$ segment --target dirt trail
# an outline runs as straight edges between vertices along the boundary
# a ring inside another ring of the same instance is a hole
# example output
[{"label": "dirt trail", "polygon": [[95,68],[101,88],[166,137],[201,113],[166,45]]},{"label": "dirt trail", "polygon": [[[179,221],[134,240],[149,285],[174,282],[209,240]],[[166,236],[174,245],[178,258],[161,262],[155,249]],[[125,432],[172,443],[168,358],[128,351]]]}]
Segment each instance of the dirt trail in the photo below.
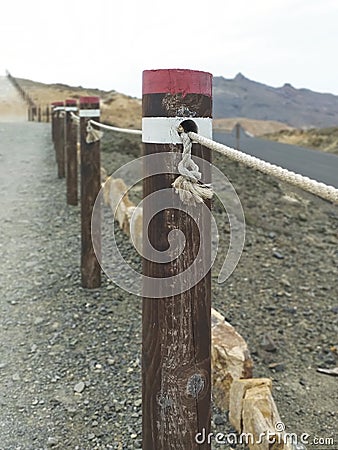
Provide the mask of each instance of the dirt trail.
[{"label": "dirt trail", "polygon": [[27,108],[24,101],[20,97],[16,90],[5,76],[0,76],[0,122],[16,122],[25,121],[27,116]]}]

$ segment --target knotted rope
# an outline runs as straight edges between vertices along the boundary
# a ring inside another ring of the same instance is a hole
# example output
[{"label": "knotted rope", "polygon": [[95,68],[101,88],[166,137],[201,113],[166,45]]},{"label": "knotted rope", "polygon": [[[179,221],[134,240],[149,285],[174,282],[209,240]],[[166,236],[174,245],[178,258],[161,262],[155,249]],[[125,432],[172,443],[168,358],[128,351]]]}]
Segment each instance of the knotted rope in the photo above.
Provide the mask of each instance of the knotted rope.
[{"label": "knotted rope", "polygon": [[172,184],[176,193],[178,193],[182,202],[189,205],[195,205],[202,202],[206,199],[211,199],[213,195],[213,191],[211,185],[202,183],[201,180],[202,175],[200,172],[199,167],[192,159],[191,153],[192,147],[192,142],[188,134],[184,132],[182,127],[179,127],[178,131],[182,140],[183,148],[182,159],[178,165],[178,170],[180,175]]}]

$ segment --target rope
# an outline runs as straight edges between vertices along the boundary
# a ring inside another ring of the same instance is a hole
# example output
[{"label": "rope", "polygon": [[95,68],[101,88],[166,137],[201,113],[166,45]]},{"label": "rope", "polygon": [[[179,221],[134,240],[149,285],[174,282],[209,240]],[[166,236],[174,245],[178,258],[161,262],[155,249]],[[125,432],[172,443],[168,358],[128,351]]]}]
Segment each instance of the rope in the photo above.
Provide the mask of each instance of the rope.
[{"label": "rope", "polygon": [[142,131],[141,130],[129,129],[115,127],[97,122],[93,120],[90,120],[90,123],[100,128],[105,129],[110,131],[114,131],[118,132],[131,134],[142,135]]},{"label": "rope", "polygon": [[338,189],[333,186],[327,185],[307,177],[288,170],[279,166],[269,163],[258,158],[244,153],[222,144],[216,142],[210,139],[204,137],[193,132],[187,132],[188,135],[191,140],[200,144],[212,150],[216,151],[234,161],[239,162],[247,166],[266,174],[271,175],[280,180],[286,182],[334,203],[338,204]]},{"label": "rope", "polygon": [[204,184],[200,181],[202,176],[196,163],[192,159],[191,152],[192,146],[192,142],[187,133],[181,131],[181,127],[179,131],[183,144],[183,148],[182,159],[178,165],[178,170],[180,175],[172,184],[176,193],[178,193],[182,202],[186,204],[196,205],[197,203],[201,203],[206,199],[212,198],[213,192],[211,185]]},{"label": "rope", "polygon": [[73,112],[71,110],[70,115],[71,113],[71,118],[74,122],[75,124],[79,125],[80,123],[80,117]]}]

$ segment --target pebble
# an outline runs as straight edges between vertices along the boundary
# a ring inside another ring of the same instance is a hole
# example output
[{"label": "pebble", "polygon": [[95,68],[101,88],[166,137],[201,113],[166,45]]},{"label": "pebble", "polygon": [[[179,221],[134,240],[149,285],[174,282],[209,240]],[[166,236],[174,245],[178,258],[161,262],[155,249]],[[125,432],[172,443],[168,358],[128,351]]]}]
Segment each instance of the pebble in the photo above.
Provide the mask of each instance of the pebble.
[{"label": "pebble", "polygon": [[213,423],[214,421],[215,425],[224,425],[225,421],[223,417],[224,416],[219,415],[215,415],[214,419],[213,417]]},{"label": "pebble", "polygon": [[277,259],[282,260],[280,259],[284,259],[284,257],[280,252],[276,251],[274,251],[273,254],[273,256]]},{"label": "pebble", "polygon": [[285,371],[285,364],[283,363],[270,363],[268,367],[272,370],[274,370],[276,372],[281,372]]},{"label": "pebble", "polygon": [[277,351],[277,347],[270,335],[266,334],[264,334],[261,345],[261,347],[265,350],[269,352],[273,352]]},{"label": "pebble", "polygon": [[82,381],[78,382],[74,387],[74,391],[77,393],[82,393],[84,391],[85,387],[85,383]]},{"label": "pebble", "polygon": [[134,404],[136,407],[140,407],[142,404],[142,399],[138,399],[136,400],[135,400]]},{"label": "pebble", "polygon": [[48,446],[52,447],[57,445],[59,441],[58,440],[57,438],[53,437],[48,437],[47,444]]}]

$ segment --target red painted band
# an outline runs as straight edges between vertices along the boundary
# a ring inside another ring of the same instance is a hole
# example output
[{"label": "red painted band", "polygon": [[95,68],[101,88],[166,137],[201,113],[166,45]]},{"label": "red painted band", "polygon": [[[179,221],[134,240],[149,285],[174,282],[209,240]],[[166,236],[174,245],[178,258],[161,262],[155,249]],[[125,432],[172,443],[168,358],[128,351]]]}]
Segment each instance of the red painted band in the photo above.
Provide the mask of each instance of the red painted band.
[{"label": "red painted band", "polygon": [[182,94],[184,96],[188,94],[200,94],[212,97],[212,74],[207,72],[181,69],[161,69],[159,70],[147,70],[143,71],[143,95],[148,94],[162,93],[177,94]]},{"label": "red painted band", "polygon": [[50,104],[53,106],[64,106],[64,102],[62,101],[55,101]]},{"label": "red painted band", "polygon": [[74,99],[66,99],[66,103],[65,101],[66,106],[72,106],[77,105],[77,101]]},{"label": "red painted band", "polygon": [[88,96],[86,97],[80,97],[80,104],[96,104],[100,103],[100,97],[94,96]]}]

